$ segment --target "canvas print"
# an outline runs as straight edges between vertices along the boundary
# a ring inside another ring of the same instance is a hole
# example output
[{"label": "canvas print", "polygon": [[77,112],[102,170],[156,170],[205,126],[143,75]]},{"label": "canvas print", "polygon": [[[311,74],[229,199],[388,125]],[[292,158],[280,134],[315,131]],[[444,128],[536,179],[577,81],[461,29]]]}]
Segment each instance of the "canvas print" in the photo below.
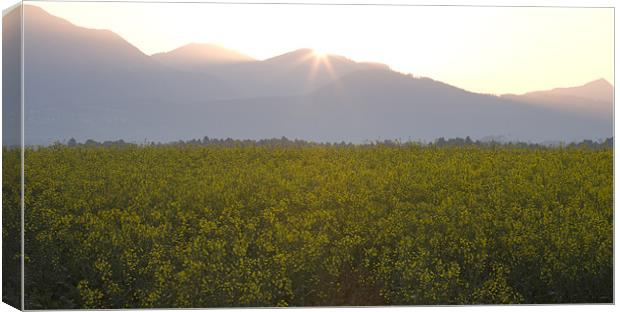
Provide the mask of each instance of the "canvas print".
[{"label": "canvas print", "polygon": [[3,13],[3,183],[2,187],[3,301],[19,309],[76,309],[273,307],[613,303],[613,208],[614,8],[295,4],[23,1]]}]

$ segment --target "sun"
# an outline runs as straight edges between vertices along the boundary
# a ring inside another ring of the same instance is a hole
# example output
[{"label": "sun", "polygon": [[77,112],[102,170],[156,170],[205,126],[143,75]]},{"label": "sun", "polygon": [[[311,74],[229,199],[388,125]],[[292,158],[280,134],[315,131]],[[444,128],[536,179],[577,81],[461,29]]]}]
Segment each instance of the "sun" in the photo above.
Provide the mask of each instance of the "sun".
[{"label": "sun", "polygon": [[313,49],[313,55],[317,58],[323,58],[327,56],[327,53],[325,51],[318,49]]},{"label": "sun", "polygon": [[331,78],[335,79],[336,75],[332,66],[331,62],[331,58],[328,53],[323,50],[316,49],[312,49],[312,53],[307,54],[306,59],[310,59],[312,65],[308,75],[307,81],[310,83],[314,83],[317,78],[323,77],[325,76],[318,76],[328,74]]}]

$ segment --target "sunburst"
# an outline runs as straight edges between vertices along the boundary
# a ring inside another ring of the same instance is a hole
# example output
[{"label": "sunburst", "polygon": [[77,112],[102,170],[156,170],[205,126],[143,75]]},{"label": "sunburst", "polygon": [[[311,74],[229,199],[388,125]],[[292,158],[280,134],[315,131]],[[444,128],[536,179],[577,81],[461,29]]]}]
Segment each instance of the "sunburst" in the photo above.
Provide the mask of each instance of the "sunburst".
[{"label": "sunburst", "polygon": [[312,58],[312,64],[307,81],[310,85],[314,85],[317,81],[317,75],[319,71],[325,71],[329,76],[330,80],[336,80],[337,76],[334,70],[329,56],[326,52],[321,50],[313,49],[311,54],[309,54],[309,57]]},{"label": "sunburst", "polygon": [[328,55],[327,54],[325,51],[317,49],[313,49],[312,52],[314,57],[317,58],[324,58]]}]

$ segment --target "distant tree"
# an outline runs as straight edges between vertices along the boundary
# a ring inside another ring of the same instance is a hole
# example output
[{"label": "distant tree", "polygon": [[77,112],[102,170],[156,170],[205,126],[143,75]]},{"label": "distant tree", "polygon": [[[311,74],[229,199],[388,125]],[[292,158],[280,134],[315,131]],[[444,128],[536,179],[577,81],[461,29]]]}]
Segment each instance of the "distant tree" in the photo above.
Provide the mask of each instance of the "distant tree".
[{"label": "distant tree", "polygon": [[438,146],[444,146],[446,143],[446,141],[444,137],[441,137],[437,139],[435,143]]},{"label": "distant tree", "polygon": [[74,138],[70,138],[67,143],[68,146],[72,147],[77,145],[77,143],[75,139]]},{"label": "distant tree", "polygon": [[89,139],[85,141],[84,145],[89,146],[95,146],[100,144],[96,141],[91,139]]}]

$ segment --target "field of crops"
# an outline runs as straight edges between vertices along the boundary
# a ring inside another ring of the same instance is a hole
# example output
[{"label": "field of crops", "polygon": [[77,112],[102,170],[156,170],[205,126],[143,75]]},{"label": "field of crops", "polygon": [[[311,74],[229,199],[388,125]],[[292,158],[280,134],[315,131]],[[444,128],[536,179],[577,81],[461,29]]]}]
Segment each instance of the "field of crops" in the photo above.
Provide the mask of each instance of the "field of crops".
[{"label": "field of crops", "polygon": [[[179,146],[71,147],[57,146],[26,150],[26,229],[25,308],[70,308],[280,306],[613,302],[613,149],[560,148],[393,146],[337,146],[267,147]],[[6,206],[19,201],[19,175],[6,168],[18,166],[19,153],[4,150],[3,200]],[[19,227],[16,223],[5,226],[5,232]],[[4,246],[16,253],[19,245]]]}]

